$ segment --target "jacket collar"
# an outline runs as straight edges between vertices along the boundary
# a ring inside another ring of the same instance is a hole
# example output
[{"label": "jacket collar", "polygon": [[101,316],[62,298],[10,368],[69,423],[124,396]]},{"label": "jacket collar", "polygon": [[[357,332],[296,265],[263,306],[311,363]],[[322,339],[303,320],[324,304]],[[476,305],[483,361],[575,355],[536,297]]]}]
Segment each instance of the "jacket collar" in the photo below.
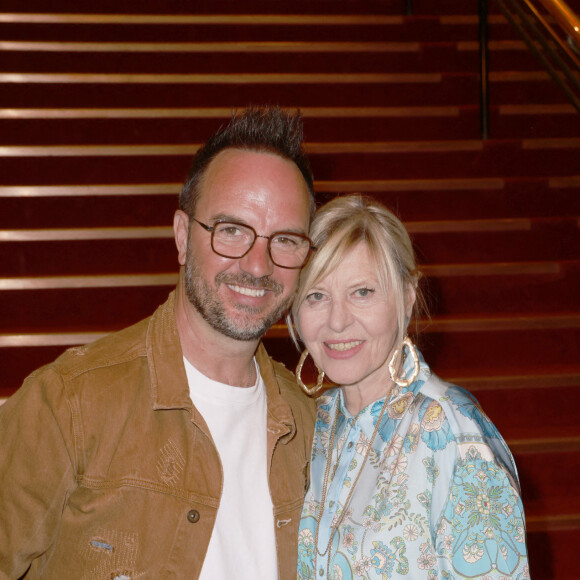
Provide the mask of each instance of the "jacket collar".
[{"label": "jacket collar", "polygon": [[[187,377],[183,361],[183,354],[177,329],[175,314],[175,291],[172,291],[164,304],[160,306],[150,319],[146,341],[146,346],[151,382],[152,407],[156,410],[179,408],[191,410],[195,419],[198,414],[194,407],[190,397]],[[278,436],[291,439],[295,432],[295,423],[290,406],[281,395],[279,381],[276,375],[273,363],[261,342],[256,353],[256,357],[266,390],[268,405],[268,428],[276,430]]]},{"label": "jacket collar", "polygon": [[177,329],[175,315],[175,290],[169,296],[166,302],[157,309],[150,320],[146,341],[146,348],[151,381],[152,406],[154,410],[177,408],[192,409],[193,407],[190,397],[186,373],[183,361],[183,354]]},{"label": "jacket collar", "polygon": [[265,347],[260,343],[256,353],[256,357],[265,386],[267,398],[268,416],[268,429],[273,430],[275,435],[281,438],[283,443],[293,438],[296,431],[295,423],[291,408],[289,404],[281,395],[280,380],[276,374],[273,362],[267,353]]}]

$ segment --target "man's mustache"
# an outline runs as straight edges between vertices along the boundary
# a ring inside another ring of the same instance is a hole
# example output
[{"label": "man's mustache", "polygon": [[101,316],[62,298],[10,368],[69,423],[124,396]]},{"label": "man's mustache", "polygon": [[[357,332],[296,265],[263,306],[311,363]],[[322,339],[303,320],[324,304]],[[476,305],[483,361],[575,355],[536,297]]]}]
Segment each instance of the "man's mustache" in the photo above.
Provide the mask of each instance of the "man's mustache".
[{"label": "man's mustache", "polygon": [[272,292],[277,296],[283,292],[284,286],[274,280],[269,276],[265,276],[258,278],[246,273],[234,274],[230,274],[222,272],[215,277],[216,287],[223,283],[223,284],[243,286],[251,288],[264,289]]}]

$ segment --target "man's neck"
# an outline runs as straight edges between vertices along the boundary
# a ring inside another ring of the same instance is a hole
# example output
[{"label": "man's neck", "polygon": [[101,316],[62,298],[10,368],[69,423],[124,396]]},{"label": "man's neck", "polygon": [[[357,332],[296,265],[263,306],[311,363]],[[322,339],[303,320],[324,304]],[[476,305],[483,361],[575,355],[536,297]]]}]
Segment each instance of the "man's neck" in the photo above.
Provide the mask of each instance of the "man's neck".
[{"label": "man's neck", "polygon": [[224,335],[210,326],[190,303],[183,288],[179,285],[176,292],[176,305],[175,312],[177,328],[184,356],[193,366],[210,379],[229,385],[244,387],[251,381],[253,371],[252,360],[260,340],[250,341],[242,341],[233,339]]}]

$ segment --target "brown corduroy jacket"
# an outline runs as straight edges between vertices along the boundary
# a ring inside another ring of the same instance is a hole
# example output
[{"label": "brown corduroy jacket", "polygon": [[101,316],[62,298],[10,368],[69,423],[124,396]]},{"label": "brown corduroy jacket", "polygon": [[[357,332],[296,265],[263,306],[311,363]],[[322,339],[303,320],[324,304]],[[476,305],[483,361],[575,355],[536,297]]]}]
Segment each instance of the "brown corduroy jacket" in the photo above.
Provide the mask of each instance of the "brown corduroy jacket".
[{"label": "brown corduroy jacket", "polygon": [[[70,349],[53,363],[33,373],[0,410],[0,578],[35,578],[67,580],[198,578],[217,514],[222,485],[222,471],[219,457],[204,420],[191,402],[174,315],[174,294],[150,318],[87,346]],[[297,532],[304,495],[309,479],[309,462],[316,405],[300,392],[292,375],[284,366],[271,360],[261,344],[256,355],[266,387],[268,404],[267,428],[269,485],[273,503],[280,579],[296,578]]]}]

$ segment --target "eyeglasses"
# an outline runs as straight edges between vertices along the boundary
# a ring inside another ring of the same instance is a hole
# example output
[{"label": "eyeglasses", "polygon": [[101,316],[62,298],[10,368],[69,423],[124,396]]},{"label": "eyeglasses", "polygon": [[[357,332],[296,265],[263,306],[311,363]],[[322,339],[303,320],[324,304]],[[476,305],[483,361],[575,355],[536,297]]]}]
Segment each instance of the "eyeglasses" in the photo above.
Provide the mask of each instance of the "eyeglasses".
[{"label": "eyeglasses", "polygon": [[269,256],[273,264],[280,267],[290,269],[299,269],[306,263],[312,251],[316,250],[311,241],[306,235],[285,231],[276,232],[268,236],[260,235],[250,226],[235,222],[218,221],[212,227],[205,224],[196,219],[191,218],[207,231],[211,233],[211,246],[213,251],[220,256],[228,258],[238,259],[244,257],[252,248],[258,237],[267,239]]}]

